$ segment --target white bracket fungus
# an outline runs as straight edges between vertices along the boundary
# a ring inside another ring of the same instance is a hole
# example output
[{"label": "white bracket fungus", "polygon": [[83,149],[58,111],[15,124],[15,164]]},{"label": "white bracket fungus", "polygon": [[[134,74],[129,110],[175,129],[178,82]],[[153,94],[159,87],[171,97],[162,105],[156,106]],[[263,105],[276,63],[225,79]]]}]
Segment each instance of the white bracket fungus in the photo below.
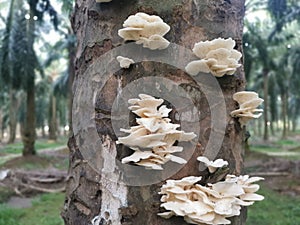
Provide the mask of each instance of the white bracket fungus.
[{"label": "white bracket fungus", "polygon": [[121,56],[117,56],[117,58],[116,58],[119,63],[120,63],[120,67],[123,68],[129,68],[131,64],[134,64],[135,63],[133,59],[132,61],[132,59]]},{"label": "white bracket fungus", "polygon": [[[233,95],[233,99],[238,102],[240,108],[231,112],[231,116],[234,117],[239,117],[239,121],[241,125],[242,126],[246,125],[246,123],[250,120],[254,118],[259,118],[262,114],[263,110],[261,109],[257,109],[257,108],[264,100],[258,97],[258,95],[256,92],[246,91],[240,91],[242,92],[238,92]],[[259,114],[254,114],[257,113]]]},{"label": "white bracket fungus", "polygon": [[143,47],[148,48],[152,50],[161,49],[166,49],[169,45],[169,41],[162,37],[170,30],[170,26],[163,21],[159,16],[145,14],[140,12],[134,15],[129,16],[127,20],[123,24],[123,29],[118,30],[118,35],[126,41],[131,40],[136,41],[137,44],[143,44]]},{"label": "white bracket fungus", "polygon": [[241,206],[247,206],[251,205],[256,201],[260,201],[264,199],[264,197],[254,193],[259,189],[259,185],[253,183],[264,179],[263,178],[255,177],[250,178],[246,175],[237,177],[233,175],[227,175],[225,181],[215,183],[204,186],[197,184],[201,179],[201,177],[193,177],[195,176],[186,177],[180,180],[167,180],[165,184],[161,187],[159,194],[162,194],[161,201],[162,202],[161,207],[162,207],[169,211],[157,214],[166,219],[167,219],[175,215],[184,217],[184,219],[187,223],[196,224],[211,224],[215,225],[224,224],[229,224],[231,223],[227,218],[240,215]]},{"label": "white bracket fungus", "polygon": [[221,168],[227,166],[228,164],[228,162],[222,159],[218,159],[214,161],[211,161],[207,158],[203,156],[201,156],[196,159],[201,162],[202,162],[207,166],[210,173],[214,173],[217,169],[217,168]]},{"label": "white bracket fungus", "polygon": [[237,68],[241,66],[238,62],[242,56],[240,52],[234,49],[233,49],[235,45],[235,41],[230,38],[227,39],[219,38],[211,41],[203,41],[199,42],[194,45],[193,51],[196,56],[200,58],[200,60],[193,61],[188,64],[185,69],[188,74],[193,75],[197,75],[199,72],[210,73],[217,77],[221,77],[225,75],[225,74],[229,75],[233,75]]},{"label": "white bracket fungus", "polygon": [[174,153],[183,151],[183,148],[179,146],[174,146],[176,141],[190,141],[197,136],[192,132],[188,133],[176,129],[180,127],[180,125],[171,123],[171,119],[167,118],[170,111],[165,105],[160,106],[164,100],[162,99],[157,99],[149,95],[144,94],[140,94],[138,99],[131,99],[127,102],[132,105],[128,108],[140,118],[135,119],[138,125],[134,126],[127,130],[125,128],[120,130],[130,135],[118,138],[117,144],[123,144],[131,148],[134,152],[133,154],[122,159],[122,163],[133,163],[140,166],[143,166],[149,169],[162,170],[161,164],[162,165],[171,160],[171,161],[183,164],[187,162],[182,158],[172,155]]}]

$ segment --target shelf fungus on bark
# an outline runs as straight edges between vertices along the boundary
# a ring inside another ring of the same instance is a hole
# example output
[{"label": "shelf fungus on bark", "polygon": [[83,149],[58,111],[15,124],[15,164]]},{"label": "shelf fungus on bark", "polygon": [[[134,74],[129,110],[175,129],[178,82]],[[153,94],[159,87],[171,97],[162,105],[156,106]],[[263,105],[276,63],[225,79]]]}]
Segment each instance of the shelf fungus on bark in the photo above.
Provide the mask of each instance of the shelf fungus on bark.
[{"label": "shelf fungus on bark", "polygon": [[161,201],[162,202],[161,206],[167,210],[166,212],[158,213],[158,215],[166,219],[168,219],[173,216],[182,216],[187,223],[196,224],[212,224],[216,225],[223,224],[229,224],[231,223],[227,218],[240,215],[240,211],[242,207],[252,205],[256,201],[264,200],[264,197],[254,193],[259,189],[259,185],[253,183],[264,179],[263,178],[255,177],[250,178],[246,175],[237,177],[233,175],[227,175],[224,181],[218,182],[214,184],[208,184],[205,186],[198,184],[202,177],[196,177],[192,176],[183,178],[180,180],[167,180],[165,184],[161,187],[159,194],[162,194]]},{"label": "shelf fungus on bark", "polygon": [[196,159],[201,162],[202,162],[207,166],[210,173],[214,173],[218,168],[222,168],[223,167],[228,166],[228,162],[222,159],[216,159],[215,161],[211,161],[207,158],[203,156],[200,156]]},{"label": "shelf fungus on bark", "polygon": [[182,164],[186,163],[186,160],[172,154],[174,153],[183,151],[183,147],[178,146],[174,146],[176,141],[190,141],[197,136],[192,132],[188,133],[176,129],[181,126],[178,124],[173,124],[169,118],[167,118],[170,111],[165,105],[160,106],[164,100],[162,99],[157,99],[149,95],[144,94],[140,94],[138,98],[127,101],[132,105],[129,108],[132,112],[142,118],[137,118],[136,121],[138,125],[134,126],[129,129],[122,129],[120,130],[130,135],[118,138],[117,144],[123,144],[131,148],[134,152],[133,154],[122,159],[122,163],[133,163],[140,166],[143,166],[149,169],[162,170],[162,165],[169,161],[176,162]]},{"label": "shelf fungus on bark", "polygon": [[233,117],[239,117],[239,121],[241,126],[242,126],[246,125],[248,121],[254,118],[258,118],[262,115],[263,109],[257,109],[257,107],[264,101],[261,97],[260,99],[258,95],[256,92],[246,91],[240,91],[242,92],[238,92],[233,95],[233,99],[238,102],[240,108],[236,110],[232,111],[230,115]]},{"label": "shelf fungus on bark", "polygon": [[116,58],[119,63],[120,63],[120,67],[123,68],[129,68],[131,64],[134,64],[135,63],[134,60],[131,59],[126,57],[121,56],[117,56],[117,58]]},{"label": "shelf fungus on bark", "polygon": [[203,41],[199,42],[194,45],[193,51],[196,56],[200,58],[200,60],[196,60],[191,62],[187,65],[185,69],[188,74],[193,75],[197,75],[199,72],[210,73],[217,77],[221,77],[225,75],[225,74],[229,75],[233,75],[237,68],[241,66],[238,62],[242,56],[240,52],[234,49],[235,41],[230,38],[227,39],[220,38],[210,41]]},{"label": "shelf fungus on bark", "polygon": [[123,29],[118,30],[118,35],[126,41],[136,41],[136,44],[142,44],[146,48],[153,50],[160,49],[166,49],[169,45],[169,41],[162,37],[170,30],[170,26],[163,21],[159,16],[153,15],[147,15],[149,14],[139,12],[137,14],[129,16],[127,20],[123,24]]}]

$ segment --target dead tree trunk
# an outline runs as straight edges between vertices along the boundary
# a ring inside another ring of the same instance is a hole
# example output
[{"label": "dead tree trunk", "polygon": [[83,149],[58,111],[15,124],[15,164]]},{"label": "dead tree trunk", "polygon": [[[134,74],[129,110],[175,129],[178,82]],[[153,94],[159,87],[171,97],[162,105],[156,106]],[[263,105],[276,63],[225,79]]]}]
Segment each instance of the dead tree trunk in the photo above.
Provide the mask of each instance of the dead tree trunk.
[{"label": "dead tree trunk", "polygon": [[[238,70],[234,76],[226,76],[216,79],[210,75],[203,75],[197,80],[184,72],[184,66],[192,56],[190,51],[196,42],[222,37],[232,37],[237,43],[236,48],[241,51],[244,9],[244,0],[219,0],[215,1],[205,0],[167,0],[163,1],[129,0],[113,0],[108,3],[97,3],[93,0],[77,0],[72,20],[73,28],[78,40],[75,64],[76,75],[74,80],[73,127],[74,136],[69,140],[70,156],[70,163],[65,205],[62,215],[66,225],[90,225],[93,218],[99,215],[99,224],[126,225],[146,224],[151,225],[180,225],[187,224],[182,218],[176,217],[166,220],[155,215],[161,211],[158,190],[166,179],[176,179],[193,175],[205,177],[205,172],[199,170],[199,164],[195,159],[204,153],[209,155],[212,148],[214,157],[223,158],[230,163],[230,173],[241,174],[243,162],[243,153],[244,133],[236,119],[231,118],[229,113],[238,107],[232,98],[233,93],[244,89],[245,81],[242,68]],[[196,127],[198,138],[195,143],[185,145],[188,163],[178,170],[175,165],[167,166],[163,172],[147,171],[140,167],[128,168],[119,162],[130,150],[114,143],[120,134],[113,121],[118,121],[127,115],[117,114],[113,115],[115,110],[126,106],[126,93],[137,98],[138,90],[150,93],[152,83],[158,97],[162,94],[174,109],[171,117],[172,121],[186,124],[185,131],[189,131],[189,127]],[[130,48],[123,47],[124,43],[117,33],[128,16],[138,12],[159,15],[171,28],[170,32],[165,36],[172,44],[167,50],[157,51],[143,50],[141,46],[130,43]],[[115,58],[117,53],[123,56],[135,55],[137,63],[127,70],[115,70],[110,67],[118,68]],[[184,96],[174,96],[174,89],[182,89],[192,101],[193,107],[181,105],[183,110],[174,106],[184,101]],[[213,82],[219,85],[221,98],[216,97],[213,105],[208,98],[214,94]],[[232,224],[238,225],[245,224],[245,211],[240,217],[232,218]],[[218,129],[218,123],[224,124],[224,132]],[[91,124],[85,128],[80,123]],[[167,100],[176,98],[175,103]],[[215,143],[221,140],[220,147]],[[225,108],[220,107],[223,100]],[[216,111],[220,116],[213,116]],[[81,119],[76,118],[80,113]],[[211,139],[213,132],[216,136]]]}]

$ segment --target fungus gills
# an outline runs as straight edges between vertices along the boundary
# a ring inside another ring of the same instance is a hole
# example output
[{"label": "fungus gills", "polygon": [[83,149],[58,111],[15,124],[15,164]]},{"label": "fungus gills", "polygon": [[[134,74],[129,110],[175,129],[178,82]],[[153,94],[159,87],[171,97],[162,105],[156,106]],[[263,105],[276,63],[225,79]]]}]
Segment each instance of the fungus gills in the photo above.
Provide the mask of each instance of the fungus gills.
[{"label": "fungus gills", "polygon": [[124,22],[123,27],[125,28],[118,30],[118,35],[126,41],[132,40],[137,42],[135,44],[142,44],[144,48],[148,48],[152,50],[161,49],[166,49],[169,45],[169,41],[162,37],[170,30],[170,26],[163,21],[159,16],[145,14],[140,12],[136,14],[129,16],[127,20]]},{"label": "fungus gills", "polygon": [[117,144],[123,144],[134,150],[133,154],[122,159],[122,163],[133,163],[137,165],[146,167],[147,169],[162,170],[162,165],[169,161],[177,162],[177,163],[182,164],[186,163],[186,160],[177,156],[171,155],[174,153],[183,151],[183,147],[178,146],[174,146],[176,141],[190,141],[197,136],[192,132],[188,133],[176,129],[181,126],[178,124],[173,124],[169,118],[167,118],[170,111],[165,105],[160,106],[164,100],[162,99],[157,99],[149,95],[144,94],[140,94],[138,99],[131,99],[127,102],[132,105],[129,108],[133,113],[140,117],[136,119],[138,125],[134,126],[127,130],[125,128],[120,130],[130,135],[118,138]]},{"label": "fungus gills", "polygon": [[196,76],[199,72],[210,73],[217,77],[221,77],[225,75],[225,74],[229,75],[233,75],[237,68],[241,66],[238,62],[242,56],[240,52],[234,49],[233,49],[235,45],[235,41],[230,38],[227,39],[220,38],[210,41],[202,41],[195,44],[193,50],[194,54],[201,60],[196,60],[191,62],[187,65],[185,69],[187,73]]},{"label": "fungus gills", "polygon": [[208,184],[204,186],[196,183],[201,180],[201,177],[196,177],[192,176],[183,178],[180,180],[167,180],[165,184],[161,187],[159,194],[162,194],[161,201],[162,202],[161,206],[167,210],[166,212],[158,213],[158,215],[166,219],[167,219],[173,216],[182,216],[187,223],[196,224],[211,224],[215,225],[224,224],[229,224],[231,223],[227,218],[240,215],[240,211],[242,207],[251,205],[256,201],[260,201],[264,199],[264,197],[254,193],[259,189],[259,185],[253,183],[264,179],[260,177],[253,177],[251,178],[247,175],[243,176],[227,175],[224,181],[218,182],[214,184]]},{"label": "fungus gills", "polygon": [[257,108],[264,100],[258,97],[258,95],[256,92],[246,91],[240,91],[242,92],[238,92],[233,95],[233,100],[237,101],[239,105],[240,108],[236,110],[232,111],[230,115],[233,117],[239,117],[239,121],[241,126],[242,127],[248,123],[248,121],[254,118],[258,118],[262,115],[263,109],[257,109]]}]

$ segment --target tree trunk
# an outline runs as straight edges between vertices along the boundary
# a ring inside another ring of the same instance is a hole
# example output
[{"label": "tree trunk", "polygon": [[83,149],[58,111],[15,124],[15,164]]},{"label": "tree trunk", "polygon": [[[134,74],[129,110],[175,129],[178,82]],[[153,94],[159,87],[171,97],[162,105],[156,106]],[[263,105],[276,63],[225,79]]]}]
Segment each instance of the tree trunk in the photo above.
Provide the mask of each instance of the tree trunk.
[{"label": "tree trunk", "polygon": [[300,99],[298,98],[294,101],[296,102],[294,108],[294,112],[292,116],[292,132],[294,132],[295,133],[297,129],[298,119],[300,111]]},{"label": "tree trunk", "polygon": [[[68,122],[69,128],[68,135],[72,136],[72,116],[73,98],[73,94],[72,89],[73,91],[73,85],[75,74],[75,68],[74,63],[76,54],[76,50],[75,43],[71,42],[68,45],[68,60],[69,58],[68,65],[68,75],[69,73],[68,82]],[[69,36],[73,35],[73,31],[70,30],[72,29],[69,29],[68,34]]]},{"label": "tree trunk", "polygon": [[268,140],[269,138],[269,120],[268,116],[269,110],[269,103],[268,99],[269,87],[269,71],[266,69],[265,68],[263,72],[264,82],[264,134],[263,138],[264,140]]},{"label": "tree trunk", "polygon": [[[159,189],[166,179],[179,179],[190,175],[203,176],[203,182],[207,181],[207,173],[199,169],[199,164],[195,159],[202,154],[215,158],[223,158],[230,163],[230,173],[240,174],[243,164],[244,132],[237,120],[229,116],[230,112],[237,108],[237,104],[232,98],[233,93],[244,89],[245,82],[242,68],[238,70],[234,76],[226,76],[216,79],[210,75],[205,74],[195,77],[188,76],[184,71],[184,67],[193,57],[190,51],[196,42],[222,37],[226,38],[231,37],[236,41],[238,49],[241,51],[244,9],[244,1],[236,0],[227,1],[191,0],[180,0],[150,1],[142,0],[116,1],[98,4],[93,0],[77,0],[72,23],[78,41],[75,65],[73,120],[73,137],[69,139],[70,157],[69,177],[67,185],[65,206],[62,215],[66,225],[86,225],[91,224],[92,219],[99,215],[100,224],[125,225],[143,224],[152,225],[181,225],[188,224],[180,217],[173,217],[167,220],[155,215],[161,211]],[[122,120],[126,114],[119,113],[119,109],[123,107],[127,108],[127,100],[130,95],[136,98],[138,93],[156,93],[157,97],[162,96],[173,108],[171,120],[180,123],[183,130],[188,131],[194,127],[199,139],[193,143],[185,144],[185,157],[189,162],[181,168],[171,163],[165,166],[165,170],[161,172],[145,170],[142,168],[120,164],[120,160],[129,153],[129,149],[116,144],[117,136],[123,135],[113,124]],[[160,15],[171,28],[166,37],[172,43],[168,49],[160,51],[145,50],[139,45],[125,44],[117,34],[126,18],[137,12]],[[137,63],[127,70],[120,70],[115,58],[117,54],[134,57]],[[239,217],[231,218],[233,225],[245,224],[245,209]],[[188,107],[180,103],[190,98],[193,105]],[[176,90],[184,90],[185,96],[176,96]],[[215,84],[220,85],[220,92],[214,89]],[[213,96],[214,104],[212,104],[209,96]],[[80,123],[91,123],[86,127]],[[181,104],[181,108],[174,105]]]},{"label": "tree trunk", "polygon": [[23,146],[24,144],[23,152],[23,156],[33,155],[36,154],[35,149],[35,140],[36,136],[35,129],[35,97],[34,84],[32,89],[27,90],[26,109],[26,117],[23,129],[22,136]]},{"label": "tree trunk", "polygon": [[[28,67],[30,68],[26,71],[27,75],[27,80],[24,82],[27,82],[26,89],[26,115],[22,135],[22,139],[24,147],[22,152],[23,156],[33,155],[36,154],[35,147],[36,132],[35,131],[36,123],[35,118],[35,72],[33,67]],[[35,34],[34,35],[35,29],[35,21],[32,19],[35,15],[32,7],[35,7],[35,4],[32,4],[30,11],[30,19],[27,20],[27,48],[29,55],[33,56],[34,54],[33,46],[34,42]]]},{"label": "tree trunk", "polygon": [[1,107],[0,110],[0,143],[2,143],[3,135],[3,125],[4,127],[3,122],[3,113]]},{"label": "tree trunk", "polygon": [[56,108],[56,99],[54,95],[52,94],[50,95],[49,108],[49,140],[56,140],[57,138],[57,125]]},{"label": "tree trunk", "polygon": [[19,107],[19,102],[16,96],[16,92],[15,90],[11,88],[10,91],[10,98],[9,115],[9,138],[8,143],[14,143],[16,136],[17,118],[17,114]]},{"label": "tree trunk", "polygon": [[281,93],[281,98],[282,118],[283,124],[282,137],[280,138],[285,139],[287,138],[287,131],[288,133],[287,126],[287,122],[288,124],[287,117],[287,100],[286,93],[284,92]]}]

